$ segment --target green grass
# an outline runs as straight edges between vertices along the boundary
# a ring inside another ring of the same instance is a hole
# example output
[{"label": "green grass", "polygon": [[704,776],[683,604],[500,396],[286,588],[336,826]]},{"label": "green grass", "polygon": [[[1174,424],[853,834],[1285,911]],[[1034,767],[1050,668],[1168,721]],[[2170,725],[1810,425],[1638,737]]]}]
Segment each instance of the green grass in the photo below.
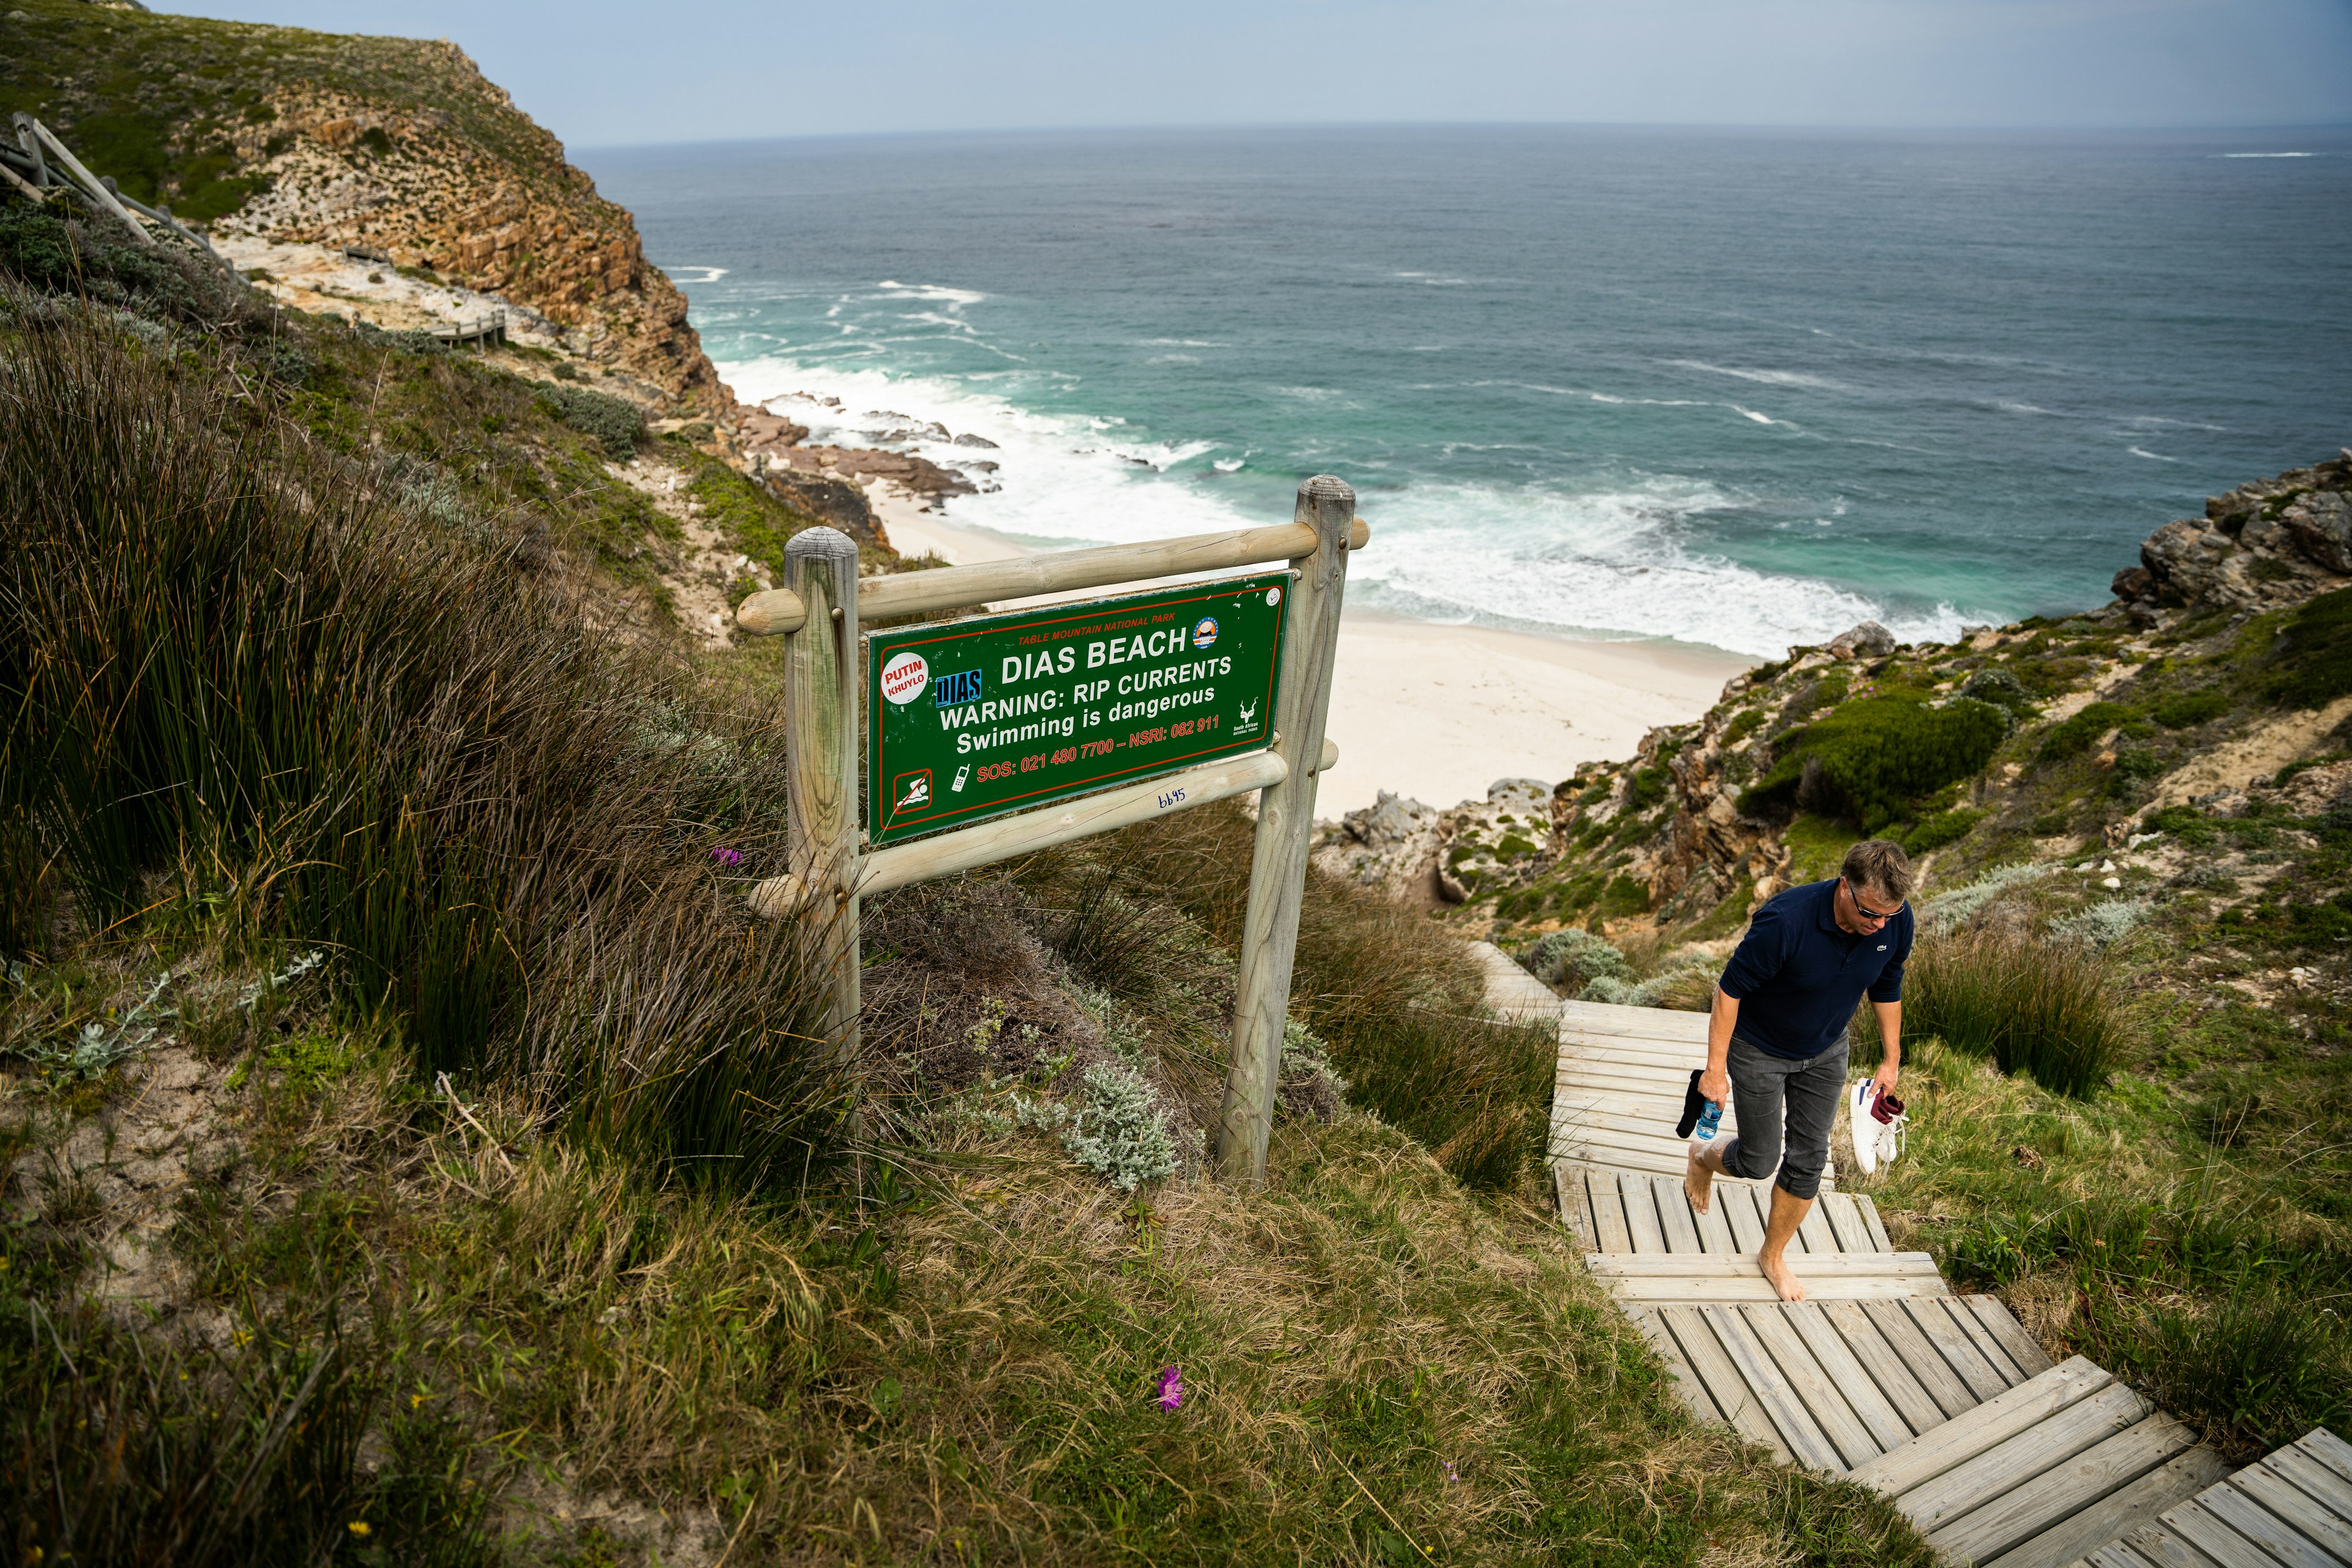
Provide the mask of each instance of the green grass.
[{"label": "green grass", "polygon": [[321,942],[357,995],[399,1009],[424,1069],[518,1075],[535,1084],[547,1113],[753,1184],[827,1156],[836,1102],[820,1056],[797,1046],[817,1005],[791,928],[758,927],[717,901],[710,847],[725,837],[758,868],[780,841],[781,760],[762,715],[706,711],[673,669],[585,634],[515,563],[516,538],[322,454],[250,417],[226,384],[176,374],[135,341],[96,327],[39,333],[0,366],[0,499],[11,546],[0,569],[0,686],[8,711],[0,810],[38,849],[37,870],[100,925],[149,904],[157,876],[180,898],[226,900],[253,932]]},{"label": "green grass", "polygon": [[2286,619],[2268,689],[2275,700],[2295,707],[2316,708],[2352,691],[2352,589],[2343,589],[2309,600]]},{"label": "green grass", "polygon": [[[1993,1061],[2006,1073],[2028,1073],[2044,1087],[2063,1094],[2087,1098],[2103,1087],[2128,1046],[2128,1030],[2112,970],[2079,947],[2035,937],[1982,931],[1921,939],[1906,968],[1905,1031],[1940,1037],[1950,1047]],[[1876,1038],[1874,1019],[1866,1026],[1857,1018],[1857,1032]]]}]

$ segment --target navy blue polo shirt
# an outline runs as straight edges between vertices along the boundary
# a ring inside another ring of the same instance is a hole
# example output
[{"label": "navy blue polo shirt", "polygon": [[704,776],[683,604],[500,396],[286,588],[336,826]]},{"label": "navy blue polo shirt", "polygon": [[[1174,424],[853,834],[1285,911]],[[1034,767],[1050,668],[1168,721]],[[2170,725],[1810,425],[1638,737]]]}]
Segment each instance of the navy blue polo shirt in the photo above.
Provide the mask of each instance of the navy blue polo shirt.
[{"label": "navy blue polo shirt", "polygon": [[1810,1058],[1835,1046],[1865,993],[1874,1002],[1899,1002],[1904,967],[1912,948],[1915,921],[1908,904],[1877,931],[1856,935],[1838,925],[1833,908],[1837,878],[1792,889],[1769,900],[1757,913],[1718,982],[1722,992],[1740,1003],[1736,1033],[1771,1056],[1793,1059]]}]

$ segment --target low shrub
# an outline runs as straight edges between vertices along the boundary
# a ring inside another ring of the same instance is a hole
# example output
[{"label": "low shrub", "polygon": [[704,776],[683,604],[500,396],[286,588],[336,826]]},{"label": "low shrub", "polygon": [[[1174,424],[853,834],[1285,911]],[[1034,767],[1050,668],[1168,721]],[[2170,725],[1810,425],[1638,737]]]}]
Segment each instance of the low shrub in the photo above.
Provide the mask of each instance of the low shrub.
[{"label": "low shrub", "polygon": [[2264,1451],[2291,1442],[2316,1425],[2341,1429],[2352,1417],[2352,1347],[2334,1313],[2301,1290],[2250,1277],[2240,1279],[2216,1303],[2167,1300],[2127,1305],[2093,1295],[2091,1343],[2085,1347],[2104,1364],[2149,1389],[2168,1411],[2239,1437],[2242,1447]]},{"label": "low shrub", "polygon": [[2160,700],[2150,707],[2149,715],[2158,725],[2174,730],[2192,728],[2220,717],[2231,709],[2231,698],[2218,688],[2208,688],[2200,690],[2178,694]]},{"label": "low shrub", "polygon": [[[1907,1034],[1937,1036],[1952,1048],[1993,1060],[2005,1073],[2028,1073],[2047,1089],[2085,1099],[2105,1085],[2125,1050],[2126,1033],[2123,1011],[2108,968],[2083,946],[2003,932],[1980,931],[1922,940],[1911,955],[1905,984],[1904,1027]],[[1865,1008],[1857,1014],[1855,1032],[1875,1042],[1875,1017]]]},{"label": "low shrub", "polygon": [[627,462],[646,431],[643,413],[636,405],[621,398],[580,386],[562,384],[543,386],[539,395],[565,426],[599,440],[607,457],[617,462]]},{"label": "low shrub", "polygon": [[2005,711],[1988,703],[1958,699],[1939,709],[1904,697],[1880,696],[1853,700],[1822,720],[1790,732],[1776,742],[1772,771],[1739,798],[1739,811],[1751,816],[1798,808],[1844,816],[1871,832],[1901,816],[1907,801],[1982,771],[2009,729]]},{"label": "low shrub", "polygon": [[2114,702],[2095,701],[2056,725],[2044,736],[2036,752],[2036,762],[2047,764],[2082,755],[2101,736],[2134,717],[2134,710]]},{"label": "low shrub", "polygon": [[2352,587],[2315,597],[2295,611],[2283,629],[2267,689],[2274,700],[2297,708],[2315,708],[2352,691]]},{"label": "low shrub", "polygon": [[1901,844],[1910,856],[1919,857],[1963,838],[1986,814],[1982,809],[1961,808],[1938,813],[1923,819],[1902,836]]},{"label": "low shrub", "polygon": [[1581,929],[1572,928],[1540,937],[1517,954],[1520,964],[1545,984],[1574,993],[1594,979],[1604,977],[1629,979],[1632,972],[1624,954],[1603,938]]}]

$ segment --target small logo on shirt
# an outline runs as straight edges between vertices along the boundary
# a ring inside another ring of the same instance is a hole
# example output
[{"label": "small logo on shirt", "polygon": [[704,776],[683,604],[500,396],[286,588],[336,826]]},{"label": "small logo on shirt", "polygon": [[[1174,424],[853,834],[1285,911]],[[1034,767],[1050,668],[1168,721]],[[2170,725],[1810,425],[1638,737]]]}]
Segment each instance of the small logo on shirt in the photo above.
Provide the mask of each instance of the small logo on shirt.
[{"label": "small logo on shirt", "polygon": [[1879,944],[1876,951],[1884,952],[1888,950],[1886,944]]}]

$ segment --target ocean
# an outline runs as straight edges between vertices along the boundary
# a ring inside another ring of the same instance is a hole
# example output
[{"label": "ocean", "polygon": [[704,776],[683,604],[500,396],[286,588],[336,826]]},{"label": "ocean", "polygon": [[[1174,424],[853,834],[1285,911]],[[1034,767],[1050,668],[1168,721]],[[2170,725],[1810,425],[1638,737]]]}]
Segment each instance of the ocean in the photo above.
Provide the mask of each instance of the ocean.
[{"label": "ocean", "polygon": [[1421,127],[899,136],[587,151],[574,156],[637,219],[649,256],[685,289],[707,350],[741,398],[765,402],[844,445],[934,423],[947,433],[896,440],[986,487],[948,503],[948,518],[1050,548],[1286,520],[1299,479],[1329,470],[1355,486],[1375,542],[1351,566],[1349,599],[1414,617],[1582,637],[1674,639],[1765,658],[1874,617],[1906,638],[1952,637],[1962,625],[2098,605],[2147,532],[2220,490],[2352,445],[2352,131],[2041,135]]}]

